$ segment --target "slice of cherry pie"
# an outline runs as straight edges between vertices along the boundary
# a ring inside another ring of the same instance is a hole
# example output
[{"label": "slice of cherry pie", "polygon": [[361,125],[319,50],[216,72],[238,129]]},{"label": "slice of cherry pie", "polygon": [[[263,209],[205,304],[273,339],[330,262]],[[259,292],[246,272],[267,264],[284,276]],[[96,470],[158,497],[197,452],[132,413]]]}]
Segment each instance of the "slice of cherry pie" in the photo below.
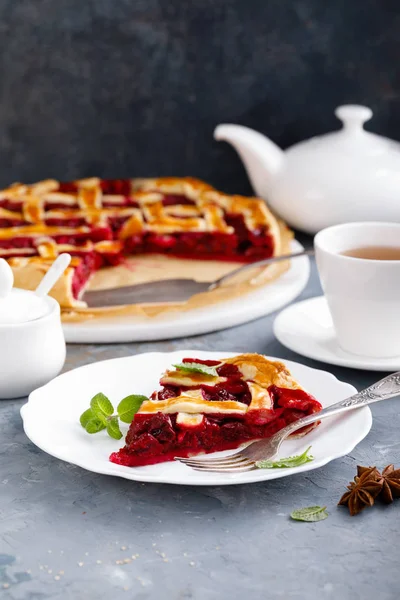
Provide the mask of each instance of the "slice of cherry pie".
[{"label": "slice of cherry pie", "polygon": [[[321,404],[295,381],[283,363],[269,360],[259,354],[245,354],[222,360],[202,360],[194,358],[186,358],[172,370],[167,370],[160,379],[161,390],[154,392],[148,400],[143,403],[133,419],[126,437],[126,446],[109,457],[112,462],[127,466],[140,466],[173,460],[175,456],[183,457],[236,448],[243,443],[271,436],[286,425],[304,416],[321,410]],[[313,428],[314,424],[299,431],[303,435]]]},{"label": "slice of cherry pie", "polygon": [[221,194],[204,182],[191,178],[173,178],[108,180],[89,178],[66,183],[50,179],[29,185],[15,184],[0,192],[0,257],[8,259],[13,268],[29,288],[30,274],[47,269],[49,261],[62,252],[70,252],[76,259],[71,268],[77,270],[64,281],[65,286],[70,286],[69,292],[56,298],[62,303],[69,297],[68,306],[79,305],[79,300],[92,273],[102,266],[118,264],[126,255],[156,253],[181,258],[252,262],[278,254],[281,250],[280,228],[275,218],[261,199]]}]

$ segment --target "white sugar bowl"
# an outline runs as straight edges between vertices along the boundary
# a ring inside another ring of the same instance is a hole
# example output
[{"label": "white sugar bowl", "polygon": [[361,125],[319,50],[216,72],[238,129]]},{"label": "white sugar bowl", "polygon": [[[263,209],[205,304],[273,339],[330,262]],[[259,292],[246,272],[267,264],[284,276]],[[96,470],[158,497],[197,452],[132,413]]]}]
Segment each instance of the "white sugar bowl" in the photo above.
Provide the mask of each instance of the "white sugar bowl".
[{"label": "white sugar bowl", "polygon": [[5,260],[0,259],[0,399],[9,399],[24,396],[48,382],[60,372],[64,364],[66,355],[66,347],[61,322],[59,304],[52,298],[39,291],[40,286],[36,292],[13,288],[13,276],[11,268]]}]

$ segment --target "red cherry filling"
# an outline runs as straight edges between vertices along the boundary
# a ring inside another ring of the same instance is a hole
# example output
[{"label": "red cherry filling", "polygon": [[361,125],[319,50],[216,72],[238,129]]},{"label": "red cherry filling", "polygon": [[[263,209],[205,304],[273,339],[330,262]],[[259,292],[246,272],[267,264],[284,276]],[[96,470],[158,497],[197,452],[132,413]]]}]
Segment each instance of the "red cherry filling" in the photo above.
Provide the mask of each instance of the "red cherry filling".
[{"label": "red cherry filling", "polygon": [[17,218],[13,219],[9,218],[4,218],[0,219],[0,228],[5,228],[23,226],[28,225],[30,224],[25,221]]},{"label": "red cherry filling", "polygon": [[[282,416],[286,424],[293,422],[306,415],[315,413],[322,409],[322,405],[311,395],[300,389],[292,389],[280,388],[276,386],[271,386],[268,388],[275,410],[282,410]],[[299,429],[297,433],[301,433],[304,429]]]},{"label": "red cherry filling", "polygon": [[100,184],[102,189],[103,193],[109,195],[122,195],[126,196],[130,195],[131,191],[131,180],[127,179],[117,179],[111,180],[103,179]]},{"label": "red cherry filling", "polygon": [[281,388],[274,385],[267,388],[273,402],[274,407],[281,407],[291,409],[295,409],[299,411],[305,411],[316,412],[312,409],[317,405],[319,411],[321,408],[320,403],[312,396],[303,390],[299,389],[293,389]]},{"label": "red cherry filling", "polygon": [[237,366],[232,364],[225,363],[216,369],[219,376],[222,377],[234,378],[239,377],[241,379],[242,375]]},{"label": "red cherry filling", "polygon": [[130,254],[147,253],[159,253],[168,254],[181,258],[194,258],[206,260],[211,260],[249,262],[271,257],[273,253],[273,240],[268,232],[261,232],[256,236],[257,244],[253,246],[251,236],[255,235],[248,231],[244,238],[236,233],[231,234],[216,232],[209,233],[205,232],[186,232],[171,234],[159,234],[147,232],[140,236],[136,235],[125,240],[125,251]]},{"label": "red cherry filling", "polygon": [[229,380],[226,382],[220,383],[212,387],[210,386],[201,386],[201,390],[203,398],[208,401],[230,401],[241,402],[250,406],[251,400],[251,394],[246,382],[238,380]]},{"label": "red cherry filling", "polygon": [[21,236],[22,237],[14,238],[11,240],[0,240],[0,248],[8,249],[17,248],[15,249],[22,248],[33,248],[33,238]]},{"label": "red cherry filling", "polygon": [[111,240],[113,239],[112,233],[109,227],[94,227],[88,232],[76,232],[69,234],[62,234],[53,236],[58,244],[66,244],[77,245],[75,244],[83,243],[88,240],[95,242]]},{"label": "red cherry filling", "polygon": [[158,399],[161,400],[165,400],[170,398],[179,396],[181,392],[180,388],[175,386],[164,386],[161,391],[158,392]]},{"label": "red cherry filling", "polygon": [[99,258],[94,254],[86,254],[75,268],[72,281],[72,293],[75,299],[79,299],[81,293],[93,271],[97,268]]},{"label": "red cherry filling", "polygon": [[75,194],[78,190],[77,185],[73,182],[59,182],[59,186],[57,191],[63,193]]},{"label": "red cherry filling", "polygon": [[162,202],[164,206],[183,205],[194,205],[195,207],[195,203],[192,199],[187,198],[183,195],[173,194],[164,194]]},{"label": "red cherry filling", "polygon": [[193,363],[200,364],[208,366],[215,366],[220,364],[220,361],[212,360],[206,360],[194,358],[183,358],[181,363]]},{"label": "red cherry filling", "polygon": [[73,228],[81,227],[87,225],[87,220],[84,218],[77,218],[73,219],[73,218],[68,219],[52,218],[46,218],[45,221],[46,225],[53,227],[54,226]]},{"label": "red cherry filling", "polygon": [[22,199],[20,202],[16,201],[12,201],[5,198],[0,200],[0,207],[12,212],[15,212],[20,213],[22,209],[23,203]]}]

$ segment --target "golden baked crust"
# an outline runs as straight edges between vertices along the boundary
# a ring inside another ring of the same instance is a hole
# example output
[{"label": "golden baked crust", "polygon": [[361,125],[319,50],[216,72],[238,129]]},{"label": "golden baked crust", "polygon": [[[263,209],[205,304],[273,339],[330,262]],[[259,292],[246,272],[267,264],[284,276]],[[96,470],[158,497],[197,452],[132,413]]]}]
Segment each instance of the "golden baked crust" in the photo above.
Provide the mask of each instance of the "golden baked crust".
[{"label": "golden baked crust", "polygon": [[[226,224],[223,217],[223,210],[236,214],[242,214],[250,231],[262,226],[267,227],[276,243],[279,237],[279,231],[276,219],[261,199],[222,194],[203,181],[192,178],[137,179],[130,182],[130,197],[137,202],[138,207],[127,206],[122,194],[103,194],[100,178],[77,180],[71,183],[76,187],[75,193],[58,191],[59,182],[55,180],[47,180],[34,184],[14,184],[8,188],[0,191],[0,200],[7,199],[13,209],[0,207],[0,219],[20,220],[20,225],[0,228],[0,240],[11,239],[21,235],[29,237],[82,234],[89,234],[91,226],[106,226],[110,217],[126,217],[122,238],[143,231],[165,233],[190,231],[209,232],[232,232],[233,228]],[[165,207],[162,202],[163,194],[172,194],[185,196],[195,203],[190,206],[177,204]],[[49,226],[45,221],[54,220],[65,221],[66,225]],[[69,226],[68,221],[82,219],[84,224],[77,226]]]},{"label": "golden baked crust", "polygon": [[247,353],[224,360],[226,363],[236,365],[243,374],[245,380],[251,380],[263,387],[267,387],[271,385],[275,385],[279,387],[294,389],[302,389],[300,385],[295,381],[287,367],[281,361],[272,361],[259,354],[251,353]]}]

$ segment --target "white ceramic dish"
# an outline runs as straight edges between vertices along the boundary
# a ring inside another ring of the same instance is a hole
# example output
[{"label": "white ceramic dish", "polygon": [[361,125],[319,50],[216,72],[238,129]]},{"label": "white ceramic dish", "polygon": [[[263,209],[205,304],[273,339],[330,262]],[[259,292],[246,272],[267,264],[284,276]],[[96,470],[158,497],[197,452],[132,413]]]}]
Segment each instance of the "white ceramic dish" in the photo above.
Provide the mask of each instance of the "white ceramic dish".
[{"label": "white ceramic dish", "polygon": [[13,288],[13,275],[11,269],[4,259],[0,259],[0,399],[10,399],[25,396],[39,386],[43,385],[55,377],[61,370],[65,362],[66,348],[61,324],[59,304],[52,298],[45,296],[40,296],[35,292]]},{"label": "white ceramic dish", "polygon": [[299,354],[325,363],[358,369],[378,371],[395,371],[400,370],[400,356],[388,358],[374,358],[356,355],[345,351],[339,346],[326,300],[323,296],[320,296],[296,303],[285,309],[276,317],[273,327],[274,334],[280,343],[291,350]]},{"label": "white ceramic dish", "polygon": [[[101,319],[85,322],[64,324],[64,332],[67,343],[109,343],[162,340],[203,334],[242,324],[271,313],[295,299],[303,290],[308,282],[310,271],[310,264],[307,256],[292,261],[290,269],[277,280],[247,295],[245,299],[239,298],[214,305],[212,309],[206,308],[198,309],[182,313],[169,314],[161,318],[137,319],[130,317],[110,319]],[[298,252],[304,249],[299,242],[293,241],[291,245],[292,252]]]},{"label": "white ceramic dish", "polygon": [[[123,445],[123,440],[117,441],[109,438],[104,431],[94,435],[88,435],[79,423],[79,416],[88,407],[90,399],[95,393],[101,391],[108,395],[114,404],[130,393],[149,394],[157,387],[160,374],[163,370],[186,356],[215,359],[232,356],[233,353],[182,350],[170,353],[148,353],[100,362],[78,368],[60,376],[45,386],[33,392],[21,410],[25,432],[32,442],[51,455],[94,472],[116,476],[137,481],[194,485],[220,485],[239,484],[269,480],[303,472],[320,467],[332,460],[348,453],[365,437],[371,428],[372,416],[368,406],[340,417],[329,419],[305,438],[285,442],[282,447],[281,457],[300,452],[311,444],[314,461],[296,469],[284,469],[260,470],[237,474],[217,474],[197,472],[177,462],[173,462],[137,468],[130,468],[110,463],[108,456]],[[355,387],[336,379],[333,375],[289,361],[285,361],[296,379],[326,407],[356,392]]]},{"label": "white ceramic dish", "polygon": [[66,355],[66,347],[61,325],[59,304],[52,298],[47,297],[43,300],[48,308],[48,314],[34,320],[16,324],[6,325],[0,325],[0,399],[11,399],[25,396],[38,386],[43,385],[54,378],[61,370],[64,364]]},{"label": "white ceramic dish", "polygon": [[372,357],[391,358],[400,356],[400,321],[399,316],[400,294],[400,260],[379,260],[356,258],[342,254],[355,248],[376,247],[395,248],[400,237],[400,223],[366,222],[363,223],[347,223],[328,228],[318,233],[314,240],[316,262],[322,287],[332,318],[339,344],[345,352]]}]

